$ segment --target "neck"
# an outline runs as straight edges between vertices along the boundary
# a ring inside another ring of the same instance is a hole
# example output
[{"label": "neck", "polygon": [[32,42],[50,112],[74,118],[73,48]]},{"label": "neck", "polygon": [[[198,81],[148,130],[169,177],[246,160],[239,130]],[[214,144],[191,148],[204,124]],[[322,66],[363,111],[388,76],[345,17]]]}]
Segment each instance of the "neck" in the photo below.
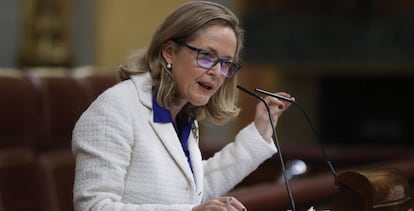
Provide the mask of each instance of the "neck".
[{"label": "neck", "polygon": [[183,108],[184,107],[186,103],[185,102],[181,102],[177,105],[175,105],[170,108],[169,109],[171,114],[172,120],[173,118],[174,123],[176,123],[176,120],[177,116]]}]

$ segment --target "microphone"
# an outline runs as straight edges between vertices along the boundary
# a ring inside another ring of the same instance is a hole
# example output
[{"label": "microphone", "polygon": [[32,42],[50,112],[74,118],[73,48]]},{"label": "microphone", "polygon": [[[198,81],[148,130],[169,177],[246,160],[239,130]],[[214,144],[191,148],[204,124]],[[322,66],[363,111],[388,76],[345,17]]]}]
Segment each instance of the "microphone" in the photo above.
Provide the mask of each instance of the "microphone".
[{"label": "microphone", "polygon": [[336,177],[336,172],[331,162],[328,158],[326,151],[317,134],[316,130],[313,125],[309,116],[301,106],[297,102],[293,100],[280,95],[275,94],[258,88],[256,88],[255,91],[269,96],[274,97],[280,100],[289,102],[295,105],[301,110],[305,117],[308,123],[308,124],[312,130],[314,138],[318,144],[320,148],[324,160],[327,164],[333,176]]},{"label": "microphone", "polygon": [[267,112],[269,116],[269,120],[273,131],[273,135],[275,138],[275,144],[278,151],[278,153],[281,165],[282,171],[283,176],[289,199],[291,205],[292,211],[296,211],[295,203],[292,194],[289,183],[288,182],[288,177],[286,172],[286,168],[284,163],[284,159],[282,153],[277,135],[272,115],[271,114],[270,108],[268,104],[264,99],[264,98],[247,89],[237,85],[237,88],[250,95],[256,98],[262,102],[263,102],[267,110]]}]

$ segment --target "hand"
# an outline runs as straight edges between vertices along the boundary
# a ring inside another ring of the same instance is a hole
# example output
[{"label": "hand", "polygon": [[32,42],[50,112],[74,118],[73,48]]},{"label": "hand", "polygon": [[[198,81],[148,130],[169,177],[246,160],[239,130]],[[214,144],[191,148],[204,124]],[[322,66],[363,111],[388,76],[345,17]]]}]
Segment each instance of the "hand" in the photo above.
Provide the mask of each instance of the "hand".
[{"label": "hand", "polygon": [[193,208],[192,211],[247,211],[243,204],[233,197],[220,197],[215,199],[214,199]]},{"label": "hand", "polygon": [[[257,129],[263,138],[270,143],[272,140],[273,130],[270,123],[268,112],[263,102],[259,102],[256,107],[256,111],[254,121],[254,123]],[[272,97],[268,96],[264,98],[265,102],[269,105],[272,116],[274,122],[274,126],[276,127],[278,119],[283,112],[291,105],[291,103],[279,100],[279,99]],[[292,98],[293,101],[294,99],[289,94],[282,92],[277,93],[277,94],[288,98]]]}]

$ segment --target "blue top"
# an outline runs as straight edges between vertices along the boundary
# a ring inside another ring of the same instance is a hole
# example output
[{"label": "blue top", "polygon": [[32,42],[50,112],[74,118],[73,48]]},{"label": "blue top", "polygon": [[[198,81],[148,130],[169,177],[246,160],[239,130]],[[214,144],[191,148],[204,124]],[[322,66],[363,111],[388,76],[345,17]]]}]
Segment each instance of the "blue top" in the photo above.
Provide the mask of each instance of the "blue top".
[{"label": "blue top", "polygon": [[183,122],[179,121],[175,124],[171,116],[171,115],[170,111],[165,108],[161,107],[156,101],[156,98],[154,93],[153,98],[153,107],[154,117],[153,121],[159,123],[172,123],[174,127],[178,137],[181,143],[182,148],[187,158],[189,165],[189,166],[192,171],[192,167],[189,154],[188,145],[188,139],[192,126],[194,119],[191,119],[191,120],[187,122]]}]

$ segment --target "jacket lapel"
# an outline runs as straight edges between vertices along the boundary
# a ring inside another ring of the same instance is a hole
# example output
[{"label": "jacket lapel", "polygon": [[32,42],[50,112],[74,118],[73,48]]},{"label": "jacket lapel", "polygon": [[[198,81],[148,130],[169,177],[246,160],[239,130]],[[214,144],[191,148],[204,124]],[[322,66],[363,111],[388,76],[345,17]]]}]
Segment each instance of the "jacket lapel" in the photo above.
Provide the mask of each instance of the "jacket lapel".
[{"label": "jacket lapel", "polygon": [[194,179],[195,179],[197,195],[202,198],[203,180],[203,173],[202,158],[199,146],[199,130],[197,121],[196,120],[193,124],[190,136],[189,135],[188,146],[190,152],[190,156],[193,169]]},{"label": "jacket lapel", "polygon": [[[138,92],[139,97],[142,104],[149,108],[151,113],[149,123],[152,127],[159,138],[159,139],[177,165],[181,170],[188,180],[191,185],[195,185],[193,174],[190,169],[188,164],[187,159],[182,149],[181,144],[173,126],[171,123],[153,123],[152,99],[151,90],[152,90],[151,79],[149,73],[144,73],[144,76],[138,77],[141,75],[133,76],[132,79]],[[193,154],[194,149],[190,149],[190,155]],[[194,138],[191,133],[189,138]],[[194,140],[188,140],[194,143]],[[198,157],[194,157],[194,159],[199,159]],[[193,157],[190,158],[193,160]]]},{"label": "jacket lapel", "polygon": [[[149,122],[162,143],[170,155],[177,165],[181,170],[186,177],[187,177],[191,184],[194,184],[194,181],[192,173],[190,168],[189,167],[186,156],[183,152],[180,142],[174,129],[171,123],[165,124],[167,123],[154,123],[150,118]],[[151,119],[153,116],[153,114],[151,114]]]}]

